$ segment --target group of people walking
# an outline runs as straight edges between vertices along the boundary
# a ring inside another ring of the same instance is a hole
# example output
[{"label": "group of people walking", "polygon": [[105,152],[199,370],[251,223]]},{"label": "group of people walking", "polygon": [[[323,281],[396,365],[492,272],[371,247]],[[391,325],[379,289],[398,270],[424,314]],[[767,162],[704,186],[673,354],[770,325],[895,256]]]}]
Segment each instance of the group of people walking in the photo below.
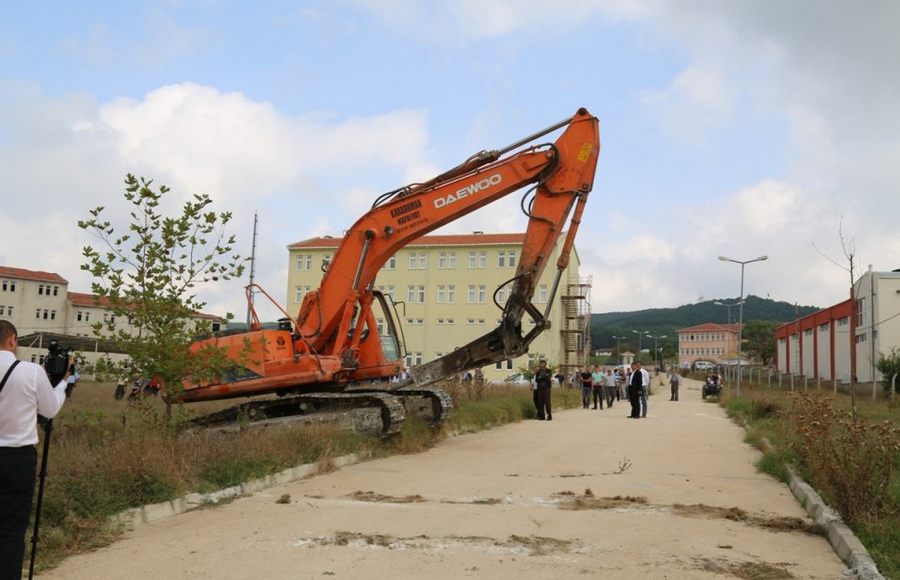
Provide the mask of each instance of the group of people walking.
[{"label": "group of people walking", "polygon": [[[628,370],[621,368],[604,370],[598,365],[588,367],[576,373],[572,380],[582,386],[582,409],[595,409],[603,410],[605,401],[607,408],[612,408],[613,402],[627,399],[631,406],[631,412],[628,418],[646,418],[648,409],[648,398],[651,379],[648,371],[642,367],[641,362],[633,362]],[[677,374],[673,373],[670,384],[672,388],[672,400],[678,400],[678,383],[680,379]]]},{"label": "group of people walking", "polygon": [[[571,377],[572,384],[582,386],[582,409],[604,410],[604,402],[610,410],[614,402],[627,399],[631,407],[629,418],[646,418],[648,411],[648,398],[651,381],[650,373],[638,362],[633,362],[628,369],[624,367],[603,370],[598,364],[575,372]],[[541,360],[535,373],[532,386],[534,401],[538,420],[552,420],[550,393],[553,378],[557,378],[562,386],[565,377],[560,374],[553,376],[545,361]],[[669,377],[671,392],[670,401],[678,401],[681,376],[673,369]]]}]

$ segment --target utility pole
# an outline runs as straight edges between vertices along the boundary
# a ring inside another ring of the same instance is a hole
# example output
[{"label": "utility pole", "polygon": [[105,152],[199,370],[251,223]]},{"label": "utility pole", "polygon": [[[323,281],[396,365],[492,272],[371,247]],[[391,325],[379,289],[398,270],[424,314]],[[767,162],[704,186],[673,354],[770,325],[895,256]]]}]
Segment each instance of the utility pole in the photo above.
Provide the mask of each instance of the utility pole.
[{"label": "utility pole", "polygon": [[258,213],[254,211],[254,218],[251,255],[249,277],[250,290],[248,294],[248,302],[246,316],[246,320],[247,328],[249,329],[251,322],[251,313],[253,306],[255,290],[252,286],[253,286],[255,278],[255,266],[257,239]]}]

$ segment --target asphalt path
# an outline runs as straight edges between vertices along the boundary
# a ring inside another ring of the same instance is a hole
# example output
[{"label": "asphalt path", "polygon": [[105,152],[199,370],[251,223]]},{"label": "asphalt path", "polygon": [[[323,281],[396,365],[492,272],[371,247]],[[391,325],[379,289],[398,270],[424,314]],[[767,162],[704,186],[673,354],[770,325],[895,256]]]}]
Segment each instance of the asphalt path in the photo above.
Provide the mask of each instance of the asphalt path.
[{"label": "asphalt path", "polygon": [[40,578],[89,579],[401,578],[720,578],[839,578],[844,567],[823,537],[817,534],[786,486],[754,468],[760,453],[743,442],[743,433],[716,404],[701,401],[699,383],[687,380],[678,402],[669,402],[667,388],[657,387],[647,419],[627,419],[627,403],[618,401],[611,409],[558,411],[552,421],[526,421],[485,432],[449,438],[427,452],[370,461],[261,492],[215,508],[197,510],[138,528],[113,545],[72,558]]}]

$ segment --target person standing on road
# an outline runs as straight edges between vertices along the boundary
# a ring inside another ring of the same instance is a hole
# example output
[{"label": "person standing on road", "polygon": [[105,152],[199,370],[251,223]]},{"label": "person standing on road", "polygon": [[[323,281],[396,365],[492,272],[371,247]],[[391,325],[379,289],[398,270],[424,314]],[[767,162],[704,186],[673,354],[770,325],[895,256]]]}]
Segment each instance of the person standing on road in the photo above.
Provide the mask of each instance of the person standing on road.
[{"label": "person standing on road", "polygon": [[629,400],[631,407],[631,413],[628,418],[640,418],[640,399],[643,388],[642,374],[636,369],[639,367],[639,363],[632,363],[631,367],[632,371],[629,376],[628,391]]},{"label": "person standing on road", "polygon": [[547,366],[546,360],[540,360],[534,378],[536,387],[538,407],[537,415],[539,420],[552,420],[551,403],[552,372]]},{"label": "person standing on road", "polygon": [[583,409],[588,409],[589,407],[592,384],[592,372],[586,367],[580,374],[580,382],[582,390],[582,401]]},{"label": "person standing on road", "polygon": [[37,423],[38,414],[50,419],[56,415],[66,400],[67,375],[56,385],[51,385],[43,368],[37,364],[16,360],[17,330],[13,324],[5,320],[0,320],[0,410],[0,579],[20,579],[25,549],[25,534],[29,522],[35,484],[37,452],[34,445],[38,442]]},{"label": "person standing on road", "polygon": [[557,374],[553,377],[556,378],[558,383],[559,387],[563,387],[565,386],[566,376],[561,370],[557,372]]},{"label": "person standing on road", "polygon": [[671,394],[670,401],[679,401],[679,389],[681,377],[679,375],[676,370],[673,369],[669,381],[671,389]]},{"label": "person standing on road", "polygon": [[643,368],[640,362],[638,362],[638,371],[642,378],[641,406],[642,405],[641,417],[646,419],[648,410],[648,400],[650,385],[650,374],[647,370]]},{"label": "person standing on road", "polygon": [[608,370],[604,376],[607,406],[611,409],[613,405],[613,399],[619,400],[618,390],[618,386],[616,381],[616,377],[611,370]]},{"label": "person standing on road", "polygon": [[605,381],[604,375],[599,366],[594,365],[592,375],[591,392],[593,404],[593,409],[596,410],[599,403],[599,409],[603,411],[603,392]]}]

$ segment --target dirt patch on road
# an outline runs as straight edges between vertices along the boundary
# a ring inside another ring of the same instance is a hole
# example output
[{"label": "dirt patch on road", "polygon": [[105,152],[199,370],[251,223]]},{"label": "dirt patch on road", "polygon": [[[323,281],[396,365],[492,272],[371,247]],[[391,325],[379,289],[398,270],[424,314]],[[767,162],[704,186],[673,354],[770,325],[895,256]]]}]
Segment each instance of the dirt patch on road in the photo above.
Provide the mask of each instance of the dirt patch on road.
[{"label": "dirt patch on road", "polygon": [[549,537],[512,535],[503,540],[484,536],[461,536],[453,535],[442,537],[432,537],[425,535],[406,537],[398,537],[387,534],[372,534],[344,531],[338,531],[332,536],[311,538],[300,540],[296,544],[307,546],[311,545],[353,547],[377,547],[392,550],[418,549],[429,550],[445,549],[450,544],[462,544],[474,546],[484,549],[498,549],[533,556],[542,556],[567,553],[581,546],[580,542]]},{"label": "dirt patch on road", "polygon": [[749,580],[789,580],[796,577],[785,568],[790,565],[781,563],[775,564],[749,561],[739,562],[733,562],[721,559],[715,560],[707,558],[694,558],[695,568],[709,572]]},{"label": "dirt patch on road", "polygon": [[558,504],[561,509],[570,510],[603,510],[646,505],[648,502],[646,497],[640,496],[624,496],[598,497],[593,494],[590,489],[586,489],[584,494],[579,495],[572,492],[561,492],[553,496],[559,500]]},{"label": "dirt patch on road", "polygon": [[821,535],[821,528],[814,523],[795,517],[755,515],[736,507],[725,507],[711,506],[704,504],[674,504],[671,508],[675,514],[687,517],[710,518],[720,518],[745,523],[750,525],[775,531],[790,532],[798,531],[809,534]]},{"label": "dirt patch on road", "polygon": [[355,491],[347,496],[352,500],[377,503],[395,503],[399,504],[412,503],[420,503],[428,501],[424,497],[418,494],[397,497],[378,493],[371,491]]}]

